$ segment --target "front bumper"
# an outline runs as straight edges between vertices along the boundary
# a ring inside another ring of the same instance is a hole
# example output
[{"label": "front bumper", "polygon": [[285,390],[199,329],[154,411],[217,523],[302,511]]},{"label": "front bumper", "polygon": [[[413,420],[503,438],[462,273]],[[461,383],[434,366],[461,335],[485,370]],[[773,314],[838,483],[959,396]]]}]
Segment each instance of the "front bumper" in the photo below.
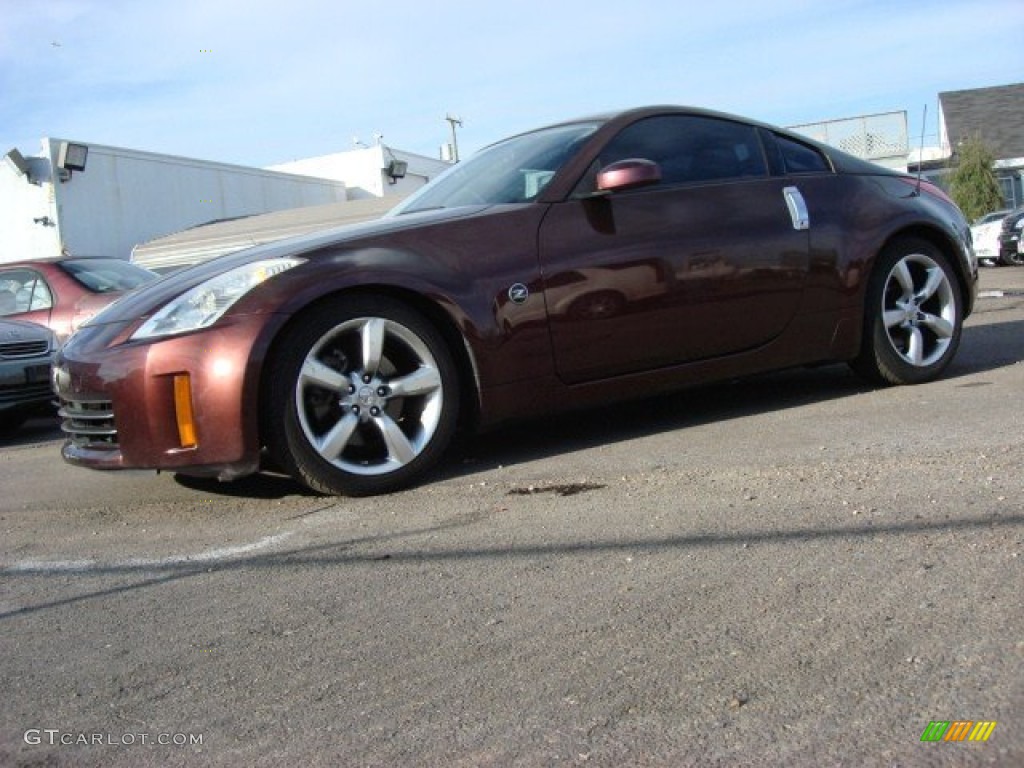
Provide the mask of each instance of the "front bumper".
[{"label": "front bumper", "polygon": [[[130,330],[126,323],[82,328],[61,350],[54,365],[53,382],[61,407],[62,428],[68,436],[61,453],[68,463],[96,469],[162,469],[197,475],[214,475],[227,480],[259,470],[258,387],[262,356],[259,340],[267,325],[267,316],[252,315],[226,318],[210,329],[186,335],[136,342],[125,340]],[[192,414],[186,414],[193,426],[193,435],[184,435],[181,426],[183,396]]]},{"label": "front bumper", "polygon": [[29,413],[43,409],[52,404],[54,398],[50,386],[50,374],[53,351],[53,341],[33,335],[0,343],[0,415],[14,413]]},{"label": "front bumper", "polygon": [[52,403],[53,397],[49,382],[49,363],[43,363],[27,366],[20,364],[12,364],[0,361],[0,413],[31,411],[45,408]]}]

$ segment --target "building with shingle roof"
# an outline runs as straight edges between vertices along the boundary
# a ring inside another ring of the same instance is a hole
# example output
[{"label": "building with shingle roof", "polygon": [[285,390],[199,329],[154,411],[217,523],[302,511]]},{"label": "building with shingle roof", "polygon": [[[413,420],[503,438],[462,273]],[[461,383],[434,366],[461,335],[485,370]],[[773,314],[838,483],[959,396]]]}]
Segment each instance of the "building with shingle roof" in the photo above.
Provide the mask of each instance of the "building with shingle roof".
[{"label": "building with shingle roof", "polygon": [[944,156],[949,157],[955,154],[957,145],[969,137],[980,138],[992,151],[996,158],[995,167],[1007,207],[1015,207],[1024,203],[1024,189],[1021,184],[1024,179],[1024,83],[939,93],[940,137]]}]

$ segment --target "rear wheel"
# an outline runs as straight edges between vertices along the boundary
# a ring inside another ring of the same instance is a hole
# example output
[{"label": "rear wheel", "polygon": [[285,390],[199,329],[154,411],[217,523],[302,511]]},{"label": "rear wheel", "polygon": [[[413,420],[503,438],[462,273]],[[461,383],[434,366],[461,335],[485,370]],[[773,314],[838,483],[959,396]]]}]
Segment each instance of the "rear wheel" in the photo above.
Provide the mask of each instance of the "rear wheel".
[{"label": "rear wheel", "polygon": [[318,492],[356,496],[390,492],[408,486],[439,461],[454,432],[459,405],[458,379],[452,357],[441,334],[422,316],[404,304],[385,297],[358,296],[317,307],[300,316],[277,345],[280,352],[270,363],[268,440],[273,457],[292,475]]},{"label": "rear wheel", "polygon": [[893,242],[880,256],[868,286],[865,307],[865,323],[861,353],[851,364],[855,371],[874,383],[891,384],[913,384],[928,381],[938,377],[954,357],[960,341],[963,318],[962,300],[955,275],[946,256],[929,242],[913,238]]}]

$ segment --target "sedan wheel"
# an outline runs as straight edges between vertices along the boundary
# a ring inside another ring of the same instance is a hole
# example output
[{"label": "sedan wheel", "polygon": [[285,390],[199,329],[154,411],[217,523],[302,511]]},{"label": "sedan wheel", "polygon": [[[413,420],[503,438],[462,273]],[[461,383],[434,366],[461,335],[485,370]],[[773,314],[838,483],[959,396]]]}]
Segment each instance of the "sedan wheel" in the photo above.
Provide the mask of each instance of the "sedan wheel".
[{"label": "sedan wheel", "polygon": [[1019,266],[1024,265],[1024,253],[1017,251],[1013,251],[1011,252],[1002,254],[1000,257],[1000,263],[1007,266]]},{"label": "sedan wheel", "polygon": [[963,318],[962,301],[955,276],[946,257],[928,242],[915,239],[905,239],[894,243],[882,253],[870,280],[866,297],[864,339],[861,353],[852,364],[856,371],[875,383],[892,384],[912,384],[932,380],[942,372],[954,356],[960,340]]},{"label": "sedan wheel", "polygon": [[280,355],[271,363],[269,437],[272,454],[293,475],[317,491],[333,494],[360,495],[390,492],[408,485],[439,460],[453,434],[458,412],[458,382],[452,358],[440,333],[420,315],[401,303],[377,297],[356,297],[317,308],[301,316],[279,343]]}]

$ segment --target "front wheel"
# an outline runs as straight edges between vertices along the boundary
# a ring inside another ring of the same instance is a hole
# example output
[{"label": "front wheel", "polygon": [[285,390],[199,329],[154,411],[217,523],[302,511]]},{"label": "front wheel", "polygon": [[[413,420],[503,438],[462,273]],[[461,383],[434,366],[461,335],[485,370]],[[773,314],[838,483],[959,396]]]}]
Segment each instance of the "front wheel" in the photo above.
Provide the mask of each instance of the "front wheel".
[{"label": "front wheel", "polygon": [[963,319],[962,300],[955,275],[946,256],[929,242],[912,237],[894,242],[882,252],[869,281],[865,303],[864,331],[861,352],[851,364],[855,371],[874,383],[887,384],[916,384],[936,379],[953,359],[959,344]]},{"label": "front wheel", "polygon": [[441,333],[421,315],[402,303],[385,297],[357,296],[315,307],[299,317],[276,346],[279,351],[269,363],[268,442],[272,455],[289,473],[318,492],[354,496],[388,493],[410,485],[439,460],[454,434],[459,405],[459,385],[454,363]]}]

